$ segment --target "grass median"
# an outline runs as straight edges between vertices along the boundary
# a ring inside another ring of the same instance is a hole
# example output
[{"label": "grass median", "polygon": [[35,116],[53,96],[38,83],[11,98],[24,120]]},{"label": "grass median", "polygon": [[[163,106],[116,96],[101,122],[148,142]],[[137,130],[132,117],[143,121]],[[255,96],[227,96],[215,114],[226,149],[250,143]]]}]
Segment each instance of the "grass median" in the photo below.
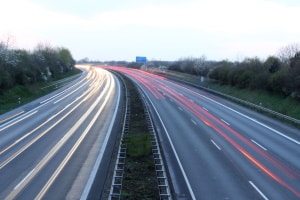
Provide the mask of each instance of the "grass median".
[{"label": "grass median", "polygon": [[145,114],[144,109],[143,103],[136,88],[133,84],[128,78],[124,77],[125,83],[127,87],[130,94],[130,123],[129,132],[125,134],[125,138],[124,142],[127,147],[127,151],[123,181],[121,199],[159,199],[159,193],[157,185],[157,179],[156,177],[154,161],[152,153],[152,145],[150,133],[148,131],[148,127]]}]

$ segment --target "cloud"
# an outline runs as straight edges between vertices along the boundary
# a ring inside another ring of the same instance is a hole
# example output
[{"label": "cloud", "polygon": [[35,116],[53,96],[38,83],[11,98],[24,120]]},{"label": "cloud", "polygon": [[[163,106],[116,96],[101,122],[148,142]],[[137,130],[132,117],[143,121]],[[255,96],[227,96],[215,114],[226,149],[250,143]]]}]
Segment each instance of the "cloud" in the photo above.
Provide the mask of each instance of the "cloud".
[{"label": "cloud", "polygon": [[1,35],[11,34],[15,36],[18,43],[25,44],[32,47],[31,41],[32,43],[33,41],[35,46],[38,41],[51,40],[51,38],[46,38],[44,33],[51,32],[56,32],[56,34],[65,29],[67,29],[78,24],[84,24],[85,22],[78,17],[62,13],[54,12],[46,8],[34,3],[30,1],[11,0],[9,1],[5,1],[1,6],[6,9],[1,9],[0,16],[0,31]]},{"label": "cloud", "polygon": [[165,4],[153,5],[147,5],[137,8],[136,8],[106,12],[100,14],[91,19],[91,23],[106,27],[115,27],[135,25],[164,28],[186,28],[211,31],[232,32],[240,32],[257,31],[271,28],[272,29],[285,29],[289,31],[293,30],[299,32],[300,28],[295,26],[300,12],[300,7],[285,6],[280,4],[269,1],[255,0],[248,1],[232,0],[222,1],[224,0],[213,0],[205,1],[201,0],[186,3],[170,5]]},{"label": "cloud", "polygon": [[[279,47],[292,42],[297,42],[300,31],[298,24],[300,5],[291,5],[269,0],[196,0],[167,2],[163,1],[154,5],[150,3],[145,4],[140,2],[134,6],[119,6],[115,9],[102,10],[98,12],[94,10],[92,15],[84,15],[74,12],[62,12],[51,7],[46,7],[31,0],[11,0],[3,2],[1,7],[5,8],[0,13],[0,36],[8,33],[14,35],[18,44],[23,48],[32,48],[39,42],[47,41],[55,45],[68,47],[79,58],[88,56],[96,59],[99,54],[95,53],[97,48],[101,48],[102,55],[110,54],[109,58],[123,58],[124,50],[130,46],[133,55],[137,51],[152,54],[152,57],[162,57],[168,50],[168,55],[176,57],[185,56],[185,52],[196,55],[208,52],[212,58],[221,57],[223,50],[224,56],[229,56],[227,52],[244,52],[252,55],[257,52],[261,55],[266,54],[274,45]],[[166,48],[167,44],[178,48]],[[101,6],[100,0],[99,5],[93,4],[89,6]],[[103,48],[109,49],[104,52]],[[164,52],[158,50],[163,48]],[[73,10],[81,10],[77,8]]]}]

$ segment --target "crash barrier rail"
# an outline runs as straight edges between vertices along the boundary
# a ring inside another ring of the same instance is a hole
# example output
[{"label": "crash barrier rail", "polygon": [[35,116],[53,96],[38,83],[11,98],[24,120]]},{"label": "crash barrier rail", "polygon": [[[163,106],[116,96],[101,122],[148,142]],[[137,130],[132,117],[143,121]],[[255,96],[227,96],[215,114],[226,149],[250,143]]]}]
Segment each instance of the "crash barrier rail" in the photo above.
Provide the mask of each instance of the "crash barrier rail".
[{"label": "crash barrier rail", "polygon": [[[264,107],[260,105],[255,104],[241,99],[228,95],[214,90],[200,85],[189,82],[176,78],[168,76],[166,76],[167,78],[183,83],[194,87],[199,88],[208,92],[234,101],[247,106],[255,109],[269,114],[277,118],[286,120],[287,121],[293,123],[297,125],[300,125],[300,120],[296,119],[291,117],[277,112]],[[163,74],[158,73],[161,75]]]},{"label": "crash barrier rail", "polygon": [[126,150],[127,148],[125,143],[124,145],[124,135],[128,133],[129,129],[130,115],[130,103],[129,98],[130,100],[130,94],[127,89],[126,84],[124,84],[125,90],[126,99],[125,108],[125,113],[120,142],[119,148],[118,151],[117,158],[114,170],[112,183],[111,185],[109,197],[110,200],[119,200],[121,199],[122,185],[123,180],[124,168],[126,160]]},{"label": "crash barrier rail", "polygon": [[171,194],[166,171],[162,157],[156,133],[152,119],[149,112],[149,105],[145,98],[144,94],[142,93],[140,89],[138,89],[141,98],[143,102],[145,114],[148,126],[148,129],[150,133],[152,141],[152,151],[154,160],[155,168],[157,179],[159,194],[161,200],[171,200]]}]

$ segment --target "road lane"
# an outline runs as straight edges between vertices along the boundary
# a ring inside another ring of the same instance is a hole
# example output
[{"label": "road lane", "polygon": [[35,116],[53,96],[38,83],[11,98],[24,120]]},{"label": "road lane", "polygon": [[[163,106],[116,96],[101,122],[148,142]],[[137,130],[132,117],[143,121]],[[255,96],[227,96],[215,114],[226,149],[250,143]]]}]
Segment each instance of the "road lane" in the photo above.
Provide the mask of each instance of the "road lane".
[{"label": "road lane", "polygon": [[[38,111],[35,115],[28,116],[27,113],[21,114],[27,117],[19,121],[14,119],[6,121],[1,127],[7,127],[0,131],[1,143],[0,149],[1,153],[0,172],[1,179],[6,180],[0,182],[0,186],[1,190],[0,195],[0,199],[29,199],[40,198],[53,199],[48,194],[49,189],[55,184],[61,187],[55,187],[54,195],[62,199],[69,195],[75,198],[80,198],[81,195],[95,163],[101,148],[105,148],[104,138],[111,140],[109,128],[114,122],[120,99],[120,86],[118,81],[113,75],[106,71],[99,69],[92,68],[82,80],[79,84],[64,92],[45,99],[38,107]],[[60,182],[55,181],[64,175],[67,166],[78,166],[68,174],[68,178]],[[76,193],[70,191],[74,182],[79,175],[82,181],[76,185]],[[79,149],[85,150],[80,155],[81,159],[73,159]],[[82,147],[87,144],[89,147]],[[102,125],[100,128],[98,124]]]},{"label": "road lane", "polygon": [[196,199],[290,199],[300,199],[299,137],[299,130],[228,101],[203,91],[170,81],[165,78],[138,70],[116,67],[111,67],[111,69],[117,70],[132,78],[143,90],[157,111],[161,122],[164,126],[179,158],[178,165],[182,165],[188,183],[191,187]]},{"label": "road lane", "polygon": [[[76,105],[72,108],[68,105],[62,109],[58,106],[53,107],[50,103],[51,109],[45,105],[42,107],[39,106],[40,110],[42,108],[44,109],[40,111],[39,117],[29,118],[27,119],[28,116],[31,116],[31,113],[37,112],[36,108],[29,112],[29,114],[25,116],[26,120],[21,124],[17,124],[13,127],[11,127],[11,123],[7,126],[9,129],[3,134],[3,138],[2,142],[6,142],[6,145],[12,142],[9,146],[5,147],[1,152],[3,153],[5,152],[23,140],[30,136],[31,136],[31,143],[36,140],[37,140],[62,121],[66,117],[74,111],[83,101],[81,103]],[[36,132],[40,129],[44,129],[46,124],[49,124],[49,126],[43,134],[39,134],[33,139]],[[28,144],[22,146],[22,151],[26,150],[30,143],[26,143]],[[2,168],[6,162],[2,162],[0,165],[0,168]],[[16,157],[21,151],[17,151],[15,154]],[[66,115],[62,115],[67,109],[68,111]],[[84,98],[86,94],[85,93],[80,97]],[[38,123],[39,125],[35,127],[35,124]],[[12,124],[17,123],[14,120]],[[10,141],[5,138],[9,137]],[[53,116],[53,112],[57,112]],[[18,120],[16,121],[20,122],[23,120]],[[22,134],[22,137],[17,137]],[[74,100],[73,103],[77,103]],[[53,123],[52,125],[48,123]],[[12,153],[13,151],[8,152]],[[6,158],[5,157],[0,158]]]},{"label": "road lane", "polygon": [[[224,157],[220,151],[211,141],[212,139],[216,144],[218,140],[211,136],[215,133],[211,130],[207,125],[200,121],[188,112],[183,112],[175,113],[176,109],[171,109],[177,107],[176,103],[170,104],[166,102],[167,105],[161,106],[164,112],[160,113],[162,119],[171,118],[168,116],[176,116],[176,120],[170,120],[164,121],[165,127],[172,127],[167,129],[171,139],[177,151],[180,160],[186,173],[196,199],[217,199],[221,198],[246,199],[256,199],[257,195],[251,191],[247,181],[237,173],[237,170],[233,164]],[[192,116],[196,123],[197,122],[196,126],[190,119]],[[182,147],[179,150],[178,147]]]}]

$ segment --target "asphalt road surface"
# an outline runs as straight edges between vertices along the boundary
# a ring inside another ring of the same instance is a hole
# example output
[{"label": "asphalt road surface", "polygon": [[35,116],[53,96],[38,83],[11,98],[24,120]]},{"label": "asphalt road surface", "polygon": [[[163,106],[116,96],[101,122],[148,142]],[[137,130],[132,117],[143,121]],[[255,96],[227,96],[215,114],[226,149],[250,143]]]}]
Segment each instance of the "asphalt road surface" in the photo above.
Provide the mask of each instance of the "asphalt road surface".
[{"label": "asphalt road surface", "polygon": [[82,66],[83,70],[81,77],[67,86],[38,100],[19,108],[0,117],[0,199],[85,199],[92,186],[93,180],[100,165],[104,165],[103,160],[104,153],[111,139],[111,135],[114,123],[119,115],[118,111],[121,93],[119,81],[110,73],[105,70],[86,67]]},{"label": "asphalt road surface", "polygon": [[162,147],[174,188],[173,195],[177,199],[300,199],[300,131],[297,129],[228,101],[208,93],[143,71],[117,67],[110,67],[110,69],[117,70],[132,78],[142,89],[151,106],[151,111],[154,116]]}]

